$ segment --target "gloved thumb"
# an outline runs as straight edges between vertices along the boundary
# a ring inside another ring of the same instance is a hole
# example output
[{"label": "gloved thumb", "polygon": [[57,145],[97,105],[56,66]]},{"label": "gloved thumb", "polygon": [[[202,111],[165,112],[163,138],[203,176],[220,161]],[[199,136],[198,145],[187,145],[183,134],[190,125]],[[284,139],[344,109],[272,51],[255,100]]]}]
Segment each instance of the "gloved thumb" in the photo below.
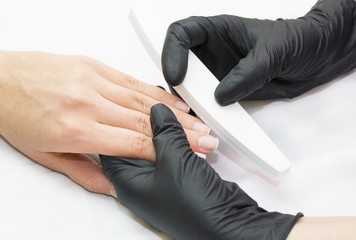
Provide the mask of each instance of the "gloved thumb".
[{"label": "gloved thumb", "polygon": [[184,158],[188,156],[183,154],[190,152],[194,154],[191,149],[185,133],[181,125],[176,118],[172,111],[165,105],[160,103],[155,105],[151,109],[151,124],[154,136],[153,137],[153,141],[156,153],[156,163],[158,167],[163,160],[172,162],[179,161],[179,158]]},{"label": "gloved thumb", "polygon": [[253,48],[245,58],[241,59],[237,65],[229,72],[219,84],[215,91],[215,99],[220,105],[225,106],[236,102],[247,97],[252,94],[257,90],[261,88],[274,77],[273,71],[273,58],[267,53],[266,49],[261,49]]}]

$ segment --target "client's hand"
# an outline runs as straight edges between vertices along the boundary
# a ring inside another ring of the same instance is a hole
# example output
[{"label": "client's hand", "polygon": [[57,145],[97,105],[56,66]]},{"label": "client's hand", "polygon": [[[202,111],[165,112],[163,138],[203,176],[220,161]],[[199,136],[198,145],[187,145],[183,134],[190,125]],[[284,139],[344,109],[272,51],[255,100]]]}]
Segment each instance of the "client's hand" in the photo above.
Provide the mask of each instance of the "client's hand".
[{"label": "client's hand", "polygon": [[100,166],[84,154],[105,154],[125,157],[145,159],[154,162],[156,157],[152,141],[152,134],[149,117],[151,107],[157,103],[162,102],[170,106],[184,127],[189,139],[191,146],[196,152],[205,153],[211,152],[217,143],[216,139],[208,136],[209,128],[199,120],[186,113],[189,109],[187,105],[176,97],[157,87],[146,84],[113,69],[93,59],[80,56],[66,56],[35,52],[0,52],[0,134],[15,147],[37,162],[49,168],[64,174],[90,191],[109,194],[113,187],[104,174]]},{"label": "client's hand", "polygon": [[206,161],[195,154],[190,147],[182,127],[168,108],[162,104],[156,104],[151,111],[151,123],[154,134],[153,141],[156,152],[156,164],[147,161],[106,156],[101,156],[102,165],[105,172],[113,183],[117,192],[119,201],[137,215],[158,229],[176,239],[188,240],[201,239],[207,240],[266,239],[285,239],[300,215],[295,216],[273,212],[268,212],[258,206],[256,202],[247,195],[237,184],[222,180]]}]

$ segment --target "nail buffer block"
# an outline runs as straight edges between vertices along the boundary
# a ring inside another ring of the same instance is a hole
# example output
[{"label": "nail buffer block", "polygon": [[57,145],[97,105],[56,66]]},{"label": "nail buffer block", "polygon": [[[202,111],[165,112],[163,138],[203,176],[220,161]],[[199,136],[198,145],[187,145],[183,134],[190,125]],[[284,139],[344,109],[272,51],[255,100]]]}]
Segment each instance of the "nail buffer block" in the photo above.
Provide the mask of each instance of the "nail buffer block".
[{"label": "nail buffer block", "polygon": [[[290,162],[266,134],[241,106],[238,102],[228,106],[222,107],[215,102],[214,95],[214,91],[219,82],[215,77],[195,55],[190,50],[189,55],[188,69],[183,83],[178,86],[174,87],[177,92],[184,100],[195,112],[214,132],[219,138],[223,141],[234,151],[243,152],[248,158],[252,160],[265,172],[270,176],[277,178],[285,174],[290,167]],[[161,54],[165,37],[166,31],[170,22],[165,22],[164,18],[160,17],[159,11],[150,8],[150,4],[141,3],[132,8],[129,17],[132,24],[139,38],[156,65],[161,71]]]}]

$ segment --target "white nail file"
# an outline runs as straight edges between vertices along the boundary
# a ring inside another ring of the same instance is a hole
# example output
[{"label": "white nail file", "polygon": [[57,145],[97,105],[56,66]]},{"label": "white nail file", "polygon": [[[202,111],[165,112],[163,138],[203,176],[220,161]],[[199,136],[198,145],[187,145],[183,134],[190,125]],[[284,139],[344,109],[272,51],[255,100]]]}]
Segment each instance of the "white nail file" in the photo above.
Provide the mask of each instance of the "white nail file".
[{"label": "white nail file", "polygon": [[[215,133],[224,142],[234,151],[243,152],[250,159],[256,162],[261,168],[265,172],[270,176],[278,178],[286,173],[290,167],[290,162],[265,133],[241,106],[238,102],[228,106],[223,107],[217,104],[214,98],[214,91],[219,82],[215,77],[195,55],[190,50],[187,72],[183,83],[178,86],[174,87],[177,92],[184,100],[195,112]],[[145,47],[147,51],[159,69],[162,70],[161,65],[161,54],[167,29],[170,23],[165,21],[156,9],[150,9],[150,5],[143,3],[132,8],[129,17],[132,24],[139,38]]]}]

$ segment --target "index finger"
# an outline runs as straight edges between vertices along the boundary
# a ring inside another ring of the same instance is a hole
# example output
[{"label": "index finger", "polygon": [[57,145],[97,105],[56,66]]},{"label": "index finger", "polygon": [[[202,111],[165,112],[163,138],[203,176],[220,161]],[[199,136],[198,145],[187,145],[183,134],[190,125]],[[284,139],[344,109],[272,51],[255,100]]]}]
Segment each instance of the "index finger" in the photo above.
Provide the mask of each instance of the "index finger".
[{"label": "index finger", "polygon": [[204,43],[206,39],[207,35],[205,30],[200,23],[200,17],[191,17],[172,23],[168,28],[162,52],[161,60],[162,66],[163,74],[168,84],[172,86],[176,86],[180,84],[183,80],[186,74],[187,68],[188,57],[189,49]]}]

